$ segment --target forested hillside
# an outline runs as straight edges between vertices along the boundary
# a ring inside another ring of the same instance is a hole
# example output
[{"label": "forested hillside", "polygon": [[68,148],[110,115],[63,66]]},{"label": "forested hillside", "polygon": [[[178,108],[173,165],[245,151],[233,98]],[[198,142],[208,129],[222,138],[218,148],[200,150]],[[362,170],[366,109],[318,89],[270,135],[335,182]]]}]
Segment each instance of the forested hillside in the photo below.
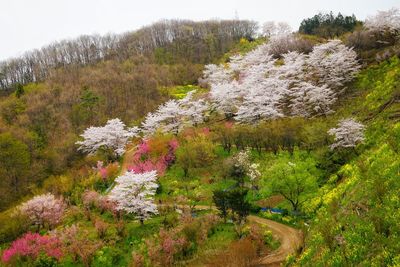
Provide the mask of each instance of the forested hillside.
[{"label": "forested hillside", "polygon": [[[10,156],[5,156],[4,167],[6,171],[0,190],[2,197],[0,201],[0,210],[6,208],[9,203],[30,192],[48,176],[62,174],[80,157],[74,144],[78,136],[85,128],[106,122],[108,118],[118,117],[133,124],[168,98],[168,89],[178,85],[184,86],[194,84],[200,76],[204,63],[211,63],[219,58],[243,38],[251,39],[255,34],[255,23],[248,21],[210,21],[198,23],[187,21],[163,21],[131,33],[127,33],[120,36],[83,36],[71,41],[62,41],[36,51],[29,52],[21,58],[11,59],[0,64],[1,84],[3,96],[0,101],[0,131],[5,134],[1,140],[9,149]],[[14,145],[19,148],[17,153],[13,153]],[[183,87],[184,92],[191,89]]]},{"label": "forested hillside", "polygon": [[303,20],[298,32],[292,32],[286,23],[267,22],[258,30],[257,23],[250,21],[162,21],[134,32],[116,36],[84,36],[74,40],[59,42],[0,64],[2,94],[0,101],[0,265],[9,266],[326,266],[399,266],[400,260],[400,10],[390,9],[360,21],[354,16],[319,14]]}]

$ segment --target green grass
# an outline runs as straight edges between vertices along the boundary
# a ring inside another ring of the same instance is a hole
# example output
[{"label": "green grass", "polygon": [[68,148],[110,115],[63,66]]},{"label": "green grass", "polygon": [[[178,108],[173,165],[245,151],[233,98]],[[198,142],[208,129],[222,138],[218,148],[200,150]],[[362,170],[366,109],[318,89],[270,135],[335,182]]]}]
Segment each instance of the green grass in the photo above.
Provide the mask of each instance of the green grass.
[{"label": "green grass", "polygon": [[191,257],[190,259],[183,261],[177,263],[176,266],[202,266],[207,262],[205,261],[213,256],[226,249],[231,243],[231,242],[235,240],[237,236],[234,230],[233,224],[228,224],[220,223],[216,228],[213,234],[201,245]]}]

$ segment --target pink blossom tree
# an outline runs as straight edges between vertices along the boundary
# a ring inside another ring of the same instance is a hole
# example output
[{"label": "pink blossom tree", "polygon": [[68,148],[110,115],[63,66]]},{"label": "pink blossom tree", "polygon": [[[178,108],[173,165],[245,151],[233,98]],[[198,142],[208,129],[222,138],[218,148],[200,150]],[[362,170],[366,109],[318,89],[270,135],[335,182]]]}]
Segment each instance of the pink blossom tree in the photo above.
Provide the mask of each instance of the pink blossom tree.
[{"label": "pink blossom tree", "polygon": [[47,225],[50,229],[59,223],[60,223],[66,207],[62,199],[57,199],[53,194],[47,193],[48,194],[39,195],[24,203],[19,207],[19,211],[27,216],[31,223],[38,226],[38,230]]}]

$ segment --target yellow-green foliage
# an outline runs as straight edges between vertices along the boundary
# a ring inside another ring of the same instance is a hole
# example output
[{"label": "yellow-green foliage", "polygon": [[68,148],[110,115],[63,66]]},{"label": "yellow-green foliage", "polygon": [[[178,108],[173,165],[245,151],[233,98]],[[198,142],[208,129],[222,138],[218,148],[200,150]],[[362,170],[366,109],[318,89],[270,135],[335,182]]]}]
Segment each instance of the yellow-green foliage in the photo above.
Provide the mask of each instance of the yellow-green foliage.
[{"label": "yellow-green foliage", "polygon": [[176,99],[180,99],[184,98],[187,94],[187,93],[191,91],[196,90],[196,92],[202,90],[199,86],[191,85],[186,85],[182,86],[164,87],[160,88],[160,92],[164,95],[166,95],[172,97]]},{"label": "yellow-green foliage", "polygon": [[238,54],[243,55],[252,50],[258,46],[266,41],[265,38],[259,38],[253,41],[250,41],[244,38],[243,37],[237,45],[222,57],[221,62],[227,62],[231,56]]},{"label": "yellow-green foliage", "polygon": [[399,225],[400,217],[400,157],[399,153],[400,123],[388,116],[400,106],[395,101],[384,108],[380,107],[389,102],[398,92],[400,68],[400,62],[398,58],[392,58],[391,60],[365,70],[361,73],[357,84],[361,90],[366,90],[364,108],[374,113],[374,117],[367,113],[366,145],[358,151],[358,155],[349,162],[341,167],[337,174],[332,175],[326,184],[320,188],[318,196],[310,200],[307,208],[308,212],[317,211],[306,242],[305,250],[296,262],[296,266],[398,266],[400,246],[400,229]]},{"label": "yellow-green foliage", "polygon": [[398,57],[394,57],[388,61],[367,69],[362,72],[359,76],[358,88],[368,90],[364,105],[369,111],[374,111],[384,104],[397,94],[398,95],[400,91],[400,60]]},{"label": "yellow-green foliage", "polygon": [[42,186],[45,191],[52,192],[53,194],[60,195],[68,195],[71,191],[73,187],[74,183],[73,178],[67,175],[62,175],[58,176],[51,176],[44,181]]}]

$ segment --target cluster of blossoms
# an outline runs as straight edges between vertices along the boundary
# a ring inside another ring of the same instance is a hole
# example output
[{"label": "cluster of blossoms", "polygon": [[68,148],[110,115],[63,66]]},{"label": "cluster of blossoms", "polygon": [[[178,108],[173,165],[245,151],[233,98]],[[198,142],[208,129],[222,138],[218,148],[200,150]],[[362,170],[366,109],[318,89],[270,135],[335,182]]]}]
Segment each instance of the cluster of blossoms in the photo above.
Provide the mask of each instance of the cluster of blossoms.
[{"label": "cluster of blossoms", "polygon": [[305,117],[332,113],[331,107],[344,88],[345,83],[351,80],[360,68],[356,58],[356,52],[342,44],[340,40],[332,40],[324,44],[315,46],[309,54],[304,54],[293,50],[282,55],[279,61],[273,56],[272,49],[281,38],[288,38],[288,35],[274,37],[270,42],[260,46],[244,56],[235,56],[231,58],[229,64],[221,65],[207,65],[204,74],[204,80],[210,84],[211,88],[210,95],[214,108],[227,116],[235,116],[235,119],[241,122],[255,122],[261,120],[293,115]]},{"label": "cluster of blossoms", "polygon": [[400,33],[400,10],[397,8],[393,8],[386,11],[379,11],[377,15],[373,16],[367,18],[363,26],[370,30],[375,31],[383,32],[388,31],[394,33]]},{"label": "cluster of blossoms", "polygon": [[53,227],[61,221],[66,206],[62,199],[58,199],[52,194],[48,193],[48,194],[39,195],[24,203],[19,207],[19,211],[27,216],[31,223],[38,226],[40,228],[46,225]]},{"label": "cluster of blossoms", "polygon": [[98,150],[103,148],[110,149],[114,152],[116,156],[120,156],[124,154],[126,145],[130,138],[139,136],[140,131],[138,127],[126,128],[126,126],[120,119],[116,118],[108,121],[105,126],[101,127],[91,127],[87,128],[81,136],[85,140],[76,142],[76,144],[80,145],[79,150],[91,154],[95,154]]},{"label": "cluster of blossoms", "polygon": [[241,151],[233,157],[233,161],[236,168],[243,170],[245,175],[249,177],[251,182],[254,183],[258,181],[258,180],[261,176],[261,174],[259,170],[259,164],[253,163],[251,163],[250,156],[250,151],[246,150],[245,151]]},{"label": "cluster of blossoms", "polygon": [[328,131],[329,135],[335,135],[334,142],[331,146],[331,150],[332,149],[343,147],[343,148],[354,147],[360,142],[364,141],[364,132],[365,126],[362,124],[351,118],[345,119],[340,121],[337,128],[333,128]]},{"label": "cluster of blossoms", "polygon": [[156,183],[157,177],[157,172],[153,170],[148,172],[138,173],[128,172],[116,178],[115,182],[117,183],[110,193],[109,198],[117,203],[117,209],[134,214],[141,223],[152,215],[158,213],[157,207],[153,200],[158,184]]},{"label": "cluster of blossoms", "polygon": [[[142,141],[138,146],[136,151],[133,157],[131,165],[128,168],[128,170],[137,173],[141,173],[156,170],[158,175],[162,176],[169,165],[170,166],[175,160],[175,153],[179,145],[177,139],[172,139],[166,142],[160,142],[153,144],[154,139],[147,139]],[[155,151],[157,145],[158,153]]]},{"label": "cluster of blossoms", "polygon": [[62,257],[62,242],[58,238],[47,236],[42,236],[37,233],[26,233],[25,235],[18,239],[12,242],[10,248],[6,249],[3,253],[1,258],[3,263],[9,263],[17,257],[28,257],[34,260],[42,253],[46,254],[49,258],[50,257],[54,258],[58,260]]},{"label": "cluster of blossoms", "polygon": [[208,103],[203,99],[193,100],[193,95],[195,91],[191,91],[186,96],[186,97],[180,100],[170,100],[162,105],[154,112],[147,115],[144,122],[142,124],[142,132],[147,136],[153,134],[158,130],[160,130],[165,133],[172,133],[176,134],[186,126],[195,126],[204,121],[204,115],[206,110],[208,110]]},{"label": "cluster of blossoms", "polygon": [[[204,99],[193,100],[194,91],[190,91],[182,100],[171,100],[159,106],[158,110],[148,114],[145,119],[140,128],[136,127],[126,128],[126,126],[119,118],[113,119],[108,121],[105,126],[99,127],[88,127],[81,136],[84,139],[75,143],[80,147],[77,149],[89,154],[93,154],[102,149],[110,149],[117,156],[122,156],[125,152],[125,147],[131,138],[138,137],[142,134],[147,137],[160,130],[164,133],[177,133],[185,127],[190,126],[195,126],[204,121],[206,112],[209,108],[208,102]],[[148,162],[142,167],[147,169]]]}]

